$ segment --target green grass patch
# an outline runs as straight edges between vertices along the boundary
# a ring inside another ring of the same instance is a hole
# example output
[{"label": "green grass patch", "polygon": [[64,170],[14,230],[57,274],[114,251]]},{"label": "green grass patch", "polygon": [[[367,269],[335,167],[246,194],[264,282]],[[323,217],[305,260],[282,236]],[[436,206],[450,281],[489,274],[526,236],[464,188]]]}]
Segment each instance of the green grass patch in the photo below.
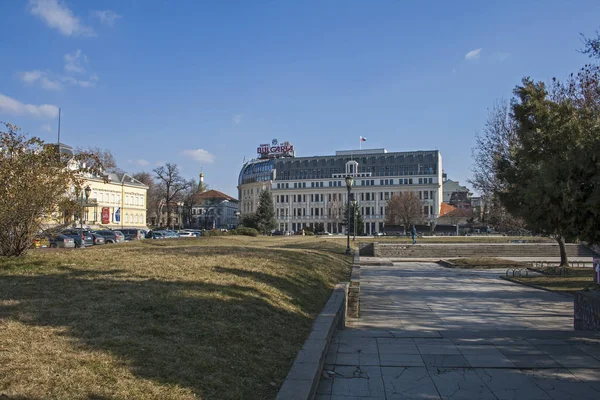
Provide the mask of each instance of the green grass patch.
[{"label": "green grass patch", "polygon": [[311,328],[313,319],[323,308],[336,282],[349,280],[350,258],[344,255],[345,243],[316,238],[228,236],[140,242],[101,246],[82,250],[33,250],[25,258],[0,259],[0,395],[18,398],[177,399],[268,399],[274,397]]},{"label": "green grass patch", "polygon": [[540,286],[546,289],[558,292],[569,293],[573,294],[578,291],[589,289],[593,289],[597,286],[593,281],[593,272],[592,268],[568,268],[568,273],[565,275],[544,275],[515,278],[508,278],[511,280]]}]

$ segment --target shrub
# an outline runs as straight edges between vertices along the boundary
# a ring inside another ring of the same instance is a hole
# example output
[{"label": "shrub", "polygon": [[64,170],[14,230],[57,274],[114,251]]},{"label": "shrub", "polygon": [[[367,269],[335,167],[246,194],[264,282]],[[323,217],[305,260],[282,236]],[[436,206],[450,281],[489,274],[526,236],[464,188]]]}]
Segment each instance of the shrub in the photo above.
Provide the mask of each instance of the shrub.
[{"label": "shrub", "polygon": [[212,237],[215,236],[225,236],[229,234],[228,232],[224,232],[219,230],[210,230],[202,233],[202,236]]},{"label": "shrub", "polygon": [[232,234],[249,236],[256,237],[257,237],[259,233],[256,229],[252,228],[245,227],[242,227],[235,229],[235,233],[232,233]]},{"label": "shrub", "polygon": [[316,234],[310,230],[306,230],[305,228],[305,235],[308,236],[313,236]]}]

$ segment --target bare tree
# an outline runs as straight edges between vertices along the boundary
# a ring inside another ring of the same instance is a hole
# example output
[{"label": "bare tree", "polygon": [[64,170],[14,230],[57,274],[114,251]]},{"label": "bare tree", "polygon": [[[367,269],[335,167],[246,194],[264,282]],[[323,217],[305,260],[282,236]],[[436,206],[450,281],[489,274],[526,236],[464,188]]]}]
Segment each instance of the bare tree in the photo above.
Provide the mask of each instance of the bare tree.
[{"label": "bare tree", "polygon": [[116,161],[113,155],[110,150],[106,149],[102,149],[98,147],[93,147],[83,148],[79,147],[75,149],[75,154],[88,154],[89,156],[83,158],[83,162],[87,164],[85,165],[92,168],[97,168],[101,167],[104,171],[111,172],[124,172],[118,168]]},{"label": "bare tree", "polygon": [[408,191],[410,192],[402,192],[395,194],[393,194],[387,203],[386,210],[386,224],[393,225],[398,225],[403,224],[406,230],[407,229],[423,218],[423,206],[416,193]]},{"label": "bare tree", "polygon": [[498,191],[500,183],[496,176],[496,168],[497,162],[505,157],[510,150],[511,146],[516,141],[516,129],[514,121],[510,115],[509,106],[508,102],[504,100],[500,100],[495,103],[488,113],[488,117],[483,130],[476,136],[476,145],[472,150],[473,164],[471,169],[473,174],[472,178],[468,180],[476,190],[480,192],[485,199],[491,199],[496,191]]},{"label": "bare tree", "polygon": [[153,170],[158,181],[158,190],[159,198],[164,201],[164,207],[166,207],[167,221],[167,226],[173,228],[173,224],[171,210],[173,204],[188,187],[189,183],[180,175],[178,167],[176,164],[166,163],[165,166],[161,166]]},{"label": "bare tree", "polygon": [[192,223],[192,208],[196,205],[196,201],[195,197],[202,189],[201,185],[199,185],[194,179],[188,180],[188,185],[186,189],[182,191],[181,198],[182,204],[183,202],[182,218],[185,226],[191,227]]},{"label": "bare tree", "polygon": [[342,196],[341,194],[333,194],[333,198],[332,201],[328,202],[328,208],[327,210],[329,219],[331,219],[335,227],[335,233],[338,233],[339,229],[339,224],[343,222],[345,217],[344,212],[344,205],[341,200]]},{"label": "bare tree", "polygon": [[517,141],[515,120],[511,117],[509,103],[505,100],[498,100],[489,111],[483,131],[476,136],[476,144],[472,151],[473,164],[471,170],[473,174],[472,178],[468,180],[481,195],[484,202],[490,205],[490,223],[499,228],[506,228],[511,230],[524,228],[524,221],[511,215],[497,197],[497,193],[502,191],[502,185],[496,174],[498,162],[508,158],[510,150]]},{"label": "bare tree", "polygon": [[442,217],[440,218],[446,218],[451,225],[458,225],[461,221],[462,220],[466,220],[472,218],[474,212],[462,209],[454,209],[446,214]]},{"label": "bare tree", "polygon": [[149,187],[147,194],[147,219],[146,223],[150,225],[150,219],[155,215],[157,225],[160,217],[159,202],[160,204],[159,186],[154,179],[154,177],[148,172],[139,172],[134,174],[133,173],[133,178],[139,181],[145,185]]}]

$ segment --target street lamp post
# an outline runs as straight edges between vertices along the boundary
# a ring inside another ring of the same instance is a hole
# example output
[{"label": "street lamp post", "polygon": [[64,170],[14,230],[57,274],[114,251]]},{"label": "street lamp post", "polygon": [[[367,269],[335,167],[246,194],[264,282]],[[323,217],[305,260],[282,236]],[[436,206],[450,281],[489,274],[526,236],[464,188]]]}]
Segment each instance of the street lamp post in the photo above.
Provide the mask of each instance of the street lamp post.
[{"label": "street lamp post", "polygon": [[85,214],[84,198],[85,200],[86,205],[87,204],[91,191],[91,190],[88,184],[84,190],[81,196],[81,208],[80,223],[80,227],[81,233],[80,231],[81,239],[81,244],[80,248],[84,249],[84,238],[85,238],[83,230],[83,222]]},{"label": "street lamp post", "polygon": [[347,202],[347,243],[346,254],[350,254],[351,253],[350,244],[350,198],[351,190],[353,183],[353,177],[349,175],[345,177],[345,181],[348,193]]},{"label": "street lamp post", "polygon": [[182,215],[184,203],[182,202],[178,202],[177,204],[178,208],[179,220],[179,230],[183,229],[182,228]]},{"label": "street lamp post", "polygon": [[353,198],[352,203],[354,218],[354,232],[353,241],[357,240],[356,239],[357,229],[357,216],[358,218],[357,202],[355,198],[354,200]]}]

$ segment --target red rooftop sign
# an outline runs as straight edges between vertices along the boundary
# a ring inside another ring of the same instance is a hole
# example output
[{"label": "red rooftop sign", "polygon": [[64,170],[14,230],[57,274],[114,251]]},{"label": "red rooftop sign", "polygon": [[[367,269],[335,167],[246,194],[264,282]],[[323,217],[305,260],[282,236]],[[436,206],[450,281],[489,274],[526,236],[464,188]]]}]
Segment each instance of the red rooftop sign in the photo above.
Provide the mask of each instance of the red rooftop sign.
[{"label": "red rooftop sign", "polygon": [[295,153],[294,146],[287,142],[279,143],[277,139],[273,139],[271,144],[262,144],[257,148],[257,152],[261,158],[266,158],[289,157],[294,157]]}]

